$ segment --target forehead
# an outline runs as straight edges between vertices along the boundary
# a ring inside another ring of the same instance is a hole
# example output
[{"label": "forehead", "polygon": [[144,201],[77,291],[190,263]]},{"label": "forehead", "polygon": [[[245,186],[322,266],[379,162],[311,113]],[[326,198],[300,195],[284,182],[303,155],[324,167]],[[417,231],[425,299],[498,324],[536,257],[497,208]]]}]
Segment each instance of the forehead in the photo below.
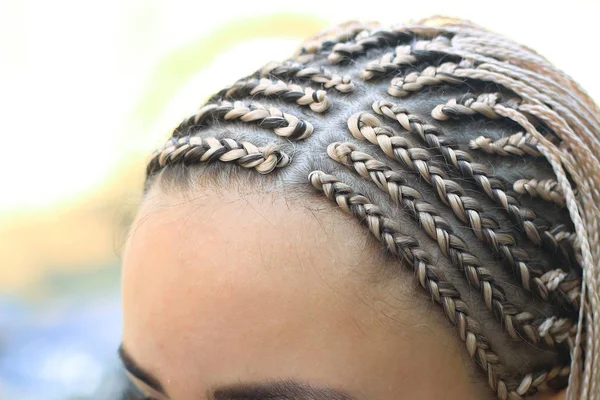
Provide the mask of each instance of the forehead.
[{"label": "forehead", "polygon": [[[208,192],[196,197],[153,192],[142,206],[131,231],[123,262],[124,343],[140,364],[159,377],[168,390],[183,390],[189,395],[203,393],[212,383],[279,378],[300,378],[323,384],[364,387],[393,374],[409,375],[415,373],[409,363],[393,361],[399,359],[416,360],[423,346],[439,346],[441,353],[448,353],[447,343],[440,336],[436,324],[424,324],[420,316],[425,307],[414,294],[412,284],[396,285],[394,290],[372,283],[376,247],[359,227],[337,209],[312,209],[267,195],[240,195]],[[379,371],[375,378],[365,371]],[[410,279],[410,272],[402,277]]]}]

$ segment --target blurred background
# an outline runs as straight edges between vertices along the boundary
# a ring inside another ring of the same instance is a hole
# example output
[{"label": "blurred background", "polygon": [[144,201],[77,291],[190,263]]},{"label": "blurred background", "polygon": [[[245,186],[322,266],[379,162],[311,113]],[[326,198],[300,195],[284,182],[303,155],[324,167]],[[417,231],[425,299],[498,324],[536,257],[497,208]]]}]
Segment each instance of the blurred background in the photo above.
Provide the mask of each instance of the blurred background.
[{"label": "blurred background", "polygon": [[0,133],[2,141],[0,175],[0,399],[119,399],[124,384],[116,354],[121,328],[119,284],[120,254],[128,227],[141,194],[144,164],[151,150],[165,139],[171,129],[213,92],[270,61],[288,58],[302,39],[326,27],[348,20],[376,20],[392,24],[439,14],[469,19],[531,46],[579,81],[598,102],[600,98],[600,82],[594,74],[598,59],[596,43],[600,1],[592,0],[555,3],[538,1],[409,1],[361,3],[360,7],[350,2],[328,1],[193,2],[178,0],[107,0],[100,2],[76,0],[0,0]]}]

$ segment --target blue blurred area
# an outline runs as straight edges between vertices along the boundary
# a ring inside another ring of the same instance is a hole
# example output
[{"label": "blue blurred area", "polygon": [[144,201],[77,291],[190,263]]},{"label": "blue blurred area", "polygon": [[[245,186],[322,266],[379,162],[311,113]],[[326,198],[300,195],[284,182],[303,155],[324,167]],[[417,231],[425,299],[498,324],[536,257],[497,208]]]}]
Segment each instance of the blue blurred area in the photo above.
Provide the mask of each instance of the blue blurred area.
[{"label": "blue blurred area", "polygon": [[26,298],[16,298],[0,294],[0,398],[8,400],[120,399],[125,385],[125,378],[116,354],[121,334],[121,316],[119,282],[119,269],[117,265],[87,268],[82,272],[48,276],[36,293]]}]

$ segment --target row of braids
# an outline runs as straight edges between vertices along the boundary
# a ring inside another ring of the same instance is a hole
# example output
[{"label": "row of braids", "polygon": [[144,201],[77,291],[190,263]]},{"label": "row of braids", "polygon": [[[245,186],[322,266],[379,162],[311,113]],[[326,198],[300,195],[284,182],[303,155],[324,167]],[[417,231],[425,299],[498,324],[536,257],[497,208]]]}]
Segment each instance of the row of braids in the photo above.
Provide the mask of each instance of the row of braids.
[{"label": "row of braids", "polygon": [[[471,197],[467,196],[465,189],[455,181],[450,179],[444,169],[436,164],[434,155],[427,149],[419,146],[404,137],[395,135],[391,128],[382,124],[375,115],[365,112],[354,114],[348,121],[348,129],[357,140],[366,140],[378,146],[389,158],[397,160],[410,171],[416,173],[433,187],[435,193],[442,202],[451,208],[458,219],[472,228],[477,238],[487,245],[501,258],[513,267],[523,287],[545,301],[552,299],[567,301],[577,307],[579,299],[578,287],[579,283],[576,277],[567,280],[567,275],[560,269],[556,270],[562,278],[560,285],[556,286],[554,279],[550,284],[549,276],[556,275],[551,271],[545,273],[530,265],[531,259],[525,250],[517,245],[515,238],[505,233],[494,218],[485,212],[481,204]],[[550,296],[553,290],[559,292],[561,296]]]},{"label": "row of braids", "polygon": [[[382,245],[385,251],[413,270],[419,283],[440,307],[477,365],[485,372],[489,386],[499,398],[515,400],[545,390],[568,387],[568,399],[600,399],[599,232],[600,175],[598,169],[600,110],[571,79],[529,49],[464,21],[433,19],[414,24],[389,28],[352,22],[315,36],[301,46],[290,60],[271,63],[210,97],[204,106],[174,129],[171,139],[154,153],[147,167],[147,183],[180,165],[227,164],[233,168],[252,169],[281,186],[304,181],[359,221]],[[509,180],[493,170],[520,160],[535,166],[532,174]],[[423,234],[403,231],[395,207],[411,216]],[[496,124],[496,132],[461,139],[480,121]],[[438,251],[461,275],[446,274],[431,252]],[[509,354],[527,353],[528,362],[513,360]],[[342,118],[346,128],[330,127]],[[485,246],[470,246],[471,237]],[[483,310],[475,303],[478,297],[484,302]],[[506,333],[499,336],[494,326]]]},{"label": "row of braids", "polygon": [[439,127],[428,123],[418,115],[411,114],[406,108],[397,105],[389,101],[385,100],[374,103],[372,109],[378,114],[396,121],[407,131],[417,133],[424,143],[431,148],[442,154],[446,162],[450,165],[464,177],[469,178],[488,196],[509,213],[512,220],[518,224],[532,242],[538,245],[544,245],[548,251],[554,254],[562,255],[562,250],[553,235],[549,233],[549,224],[544,221],[540,221],[533,210],[521,206],[518,200],[505,191],[502,181],[493,176],[483,164],[476,163],[468,152],[457,149],[455,142]]}]

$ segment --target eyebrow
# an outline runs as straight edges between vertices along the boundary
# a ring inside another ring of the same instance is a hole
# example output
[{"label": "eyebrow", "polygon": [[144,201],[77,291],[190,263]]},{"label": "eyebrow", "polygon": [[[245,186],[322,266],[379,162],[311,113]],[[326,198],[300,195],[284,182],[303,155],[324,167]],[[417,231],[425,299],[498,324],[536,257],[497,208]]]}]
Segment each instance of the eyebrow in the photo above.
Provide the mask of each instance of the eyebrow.
[{"label": "eyebrow", "polygon": [[118,354],[124,367],[126,371],[149,387],[158,392],[162,394],[166,395],[166,392],[159,380],[151,374],[138,365],[121,344],[118,349]]},{"label": "eyebrow", "polygon": [[[308,384],[292,380],[280,380],[256,383],[239,383],[223,386],[208,390],[207,399],[212,400],[283,400],[292,398],[296,400],[355,400],[354,398],[345,393],[326,386],[315,387]],[[158,379],[138,365],[121,344],[118,350],[118,355],[122,362],[125,369],[133,376],[154,390],[166,396],[166,391]]]},{"label": "eyebrow", "polygon": [[273,381],[257,383],[244,383],[224,386],[216,389],[206,397],[210,400],[283,400],[289,399],[302,400],[355,400],[354,398],[345,393],[338,391],[326,386],[316,387],[303,383],[292,380],[281,380],[279,381]]}]

